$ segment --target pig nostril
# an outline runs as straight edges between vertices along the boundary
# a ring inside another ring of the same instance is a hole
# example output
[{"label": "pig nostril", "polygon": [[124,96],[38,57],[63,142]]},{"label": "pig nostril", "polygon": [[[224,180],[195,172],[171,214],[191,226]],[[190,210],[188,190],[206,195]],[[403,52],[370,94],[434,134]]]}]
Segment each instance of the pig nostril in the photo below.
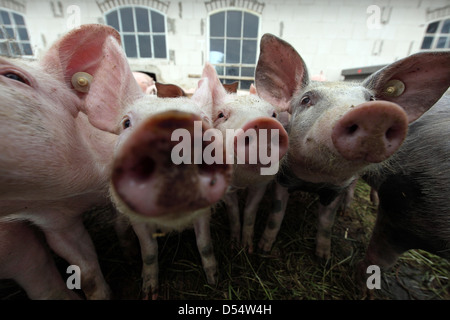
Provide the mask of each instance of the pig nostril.
[{"label": "pig nostril", "polygon": [[385,136],[387,140],[391,140],[395,139],[398,135],[398,131],[397,128],[393,127],[391,127],[386,131]]},{"label": "pig nostril", "polygon": [[147,156],[141,158],[135,165],[130,168],[133,177],[138,181],[142,181],[146,180],[151,176],[155,169],[155,161],[151,158]]},{"label": "pig nostril", "polygon": [[245,138],[245,144],[247,147],[250,143],[250,138],[251,137],[247,136]]},{"label": "pig nostril", "polygon": [[359,128],[358,125],[354,124],[354,125],[347,127],[347,133],[350,135],[354,134],[358,129]]}]

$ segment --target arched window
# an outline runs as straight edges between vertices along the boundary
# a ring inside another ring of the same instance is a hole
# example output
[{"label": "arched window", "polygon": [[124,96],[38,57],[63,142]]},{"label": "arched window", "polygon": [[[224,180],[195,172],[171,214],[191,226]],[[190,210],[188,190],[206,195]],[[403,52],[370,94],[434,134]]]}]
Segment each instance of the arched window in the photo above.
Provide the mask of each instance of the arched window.
[{"label": "arched window", "polygon": [[427,49],[436,50],[446,50],[450,49],[450,18],[441,20],[435,21],[428,24],[425,34],[421,47],[422,50],[429,50]]},{"label": "arched window", "polygon": [[108,25],[113,27],[120,33],[122,41],[127,57],[132,58],[167,58],[166,33],[166,19],[164,15],[147,7],[133,6],[125,6],[112,10],[105,14],[105,20]]},{"label": "arched window", "polygon": [[13,57],[26,56],[32,56],[33,54],[29,36],[23,15],[3,8],[0,11],[0,55]]},{"label": "arched window", "polygon": [[239,80],[239,89],[249,89],[252,82],[254,82],[254,76],[257,60],[257,52],[259,25],[259,16],[249,12],[233,9],[230,9],[210,14],[209,19],[209,62],[214,65],[219,77],[223,83],[231,83]]}]

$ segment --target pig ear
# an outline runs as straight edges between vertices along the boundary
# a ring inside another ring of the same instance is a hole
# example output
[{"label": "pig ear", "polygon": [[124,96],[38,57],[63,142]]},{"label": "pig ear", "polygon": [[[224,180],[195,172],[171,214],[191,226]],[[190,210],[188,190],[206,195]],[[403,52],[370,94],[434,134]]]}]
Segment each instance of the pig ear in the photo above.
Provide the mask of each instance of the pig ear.
[{"label": "pig ear", "polygon": [[227,91],[221,83],[218,77],[215,69],[210,63],[206,63],[202,73],[202,77],[208,79],[209,88],[212,94],[212,98],[213,106],[219,106],[224,104],[227,95]]},{"label": "pig ear", "polygon": [[120,45],[120,38],[116,30],[108,26],[91,24],[82,26],[70,32],[54,44],[40,62],[45,69],[55,74],[65,85],[76,93],[81,100],[80,110],[88,115],[89,121],[95,126],[100,129],[114,132],[126,102],[138,96],[142,96],[142,92],[133,76],[123,51]]},{"label": "pig ear", "polygon": [[255,85],[254,87],[253,83],[250,85],[249,92],[251,94],[257,95],[257,91]]},{"label": "pig ear", "polygon": [[409,122],[414,121],[435,104],[450,86],[450,52],[426,52],[415,54],[391,64],[385,67],[367,78],[363,83],[364,86],[374,91],[377,99],[390,101],[399,104],[407,113]]},{"label": "pig ear", "polygon": [[271,34],[264,34],[261,39],[260,46],[260,54],[255,74],[255,82],[260,97],[283,110],[288,110],[290,101],[296,91],[306,86],[309,82],[307,69],[305,63],[297,52],[290,44],[279,38]]},{"label": "pig ear", "polygon": [[223,84],[223,85],[225,89],[228,93],[237,93],[237,90],[239,82],[237,81],[234,82],[230,84]]},{"label": "pig ear", "polygon": [[155,85],[157,89],[157,95],[158,97],[167,98],[173,98],[186,96],[184,90],[180,87],[176,85],[172,84],[163,84],[155,81]]}]

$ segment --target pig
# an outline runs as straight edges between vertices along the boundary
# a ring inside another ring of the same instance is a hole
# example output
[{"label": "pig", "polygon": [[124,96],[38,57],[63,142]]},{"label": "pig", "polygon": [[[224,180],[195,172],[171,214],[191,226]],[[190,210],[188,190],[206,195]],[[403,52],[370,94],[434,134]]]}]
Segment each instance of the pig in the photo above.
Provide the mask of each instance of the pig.
[{"label": "pig", "polygon": [[[155,235],[158,229],[166,231],[180,231],[193,225],[204,270],[209,284],[215,284],[217,280],[216,261],[214,255],[210,232],[210,205],[220,199],[226,188],[231,177],[231,166],[226,164],[206,165],[175,165],[171,159],[171,151],[176,143],[170,140],[174,128],[186,128],[193,131],[193,120],[201,122],[204,130],[210,128],[211,100],[207,78],[190,99],[185,97],[173,98],[173,90],[169,93],[169,97],[159,101],[145,97],[125,110],[122,121],[130,121],[119,137],[113,171],[111,193],[120,212],[125,213],[131,218],[131,225],[139,240],[143,262],[142,275],[142,295],[144,299],[158,299],[158,244]],[[204,205],[198,210],[193,206],[193,214],[189,214],[184,207],[191,202],[199,201],[195,187],[196,182],[204,186],[205,197],[214,197],[201,203]],[[152,196],[156,187],[163,189],[158,198]],[[161,214],[164,209],[168,209],[166,216],[179,216],[176,220],[171,217],[167,219]],[[158,90],[158,95],[167,91]],[[223,147],[220,151],[225,158]],[[171,111],[160,113],[166,109]],[[193,112],[188,113],[180,110]]]},{"label": "pig", "polygon": [[157,87],[153,78],[146,74],[142,72],[138,72],[136,71],[132,73],[134,77],[142,91],[146,94],[155,95],[156,97],[157,93]]},{"label": "pig", "polygon": [[[383,270],[390,269],[401,254],[411,249],[422,249],[444,258],[450,261],[450,208],[448,204],[450,193],[450,146],[448,138],[450,134],[450,95],[445,95],[428,111],[421,117],[409,125],[408,136],[396,154],[387,161],[371,169],[363,177],[371,187],[379,193],[379,205],[375,224],[365,256],[358,266],[358,278],[363,280],[367,273],[367,268],[371,265],[377,265]],[[441,72],[446,73],[448,78],[440,80],[449,87],[450,56],[447,52],[446,64]],[[382,75],[376,74],[365,83],[370,82]]]},{"label": "pig", "polygon": [[35,228],[22,221],[23,222],[0,222],[0,279],[12,279],[24,289],[30,299],[39,300],[58,299],[71,300],[80,298],[77,294],[69,290],[59,274],[54,261],[47,247]]},{"label": "pig", "polygon": [[[169,99],[156,99],[144,94],[134,78],[120,44],[120,36],[114,28],[101,25],[84,25],[64,36],[54,44],[39,62],[33,63],[16,60],[1,59],[0,94],[2,98],[0,116],[1,153],[0,158],[0,221],[28,220],[41,229],[50,248],[59,256],[71,264],[79,266],[81,271],[81,287],[87,299],[107,299],[111,297],[111,291],[102,274],[93,243],[83,224],[82,213],[94,207],[109,206],[112,200],[119,209],[131,205],[136,216],[145,216],[152,221],[163,221],[165,225],[178,223],[218,200],[226,190],[229,173],[226,166],[202,166],[201,170],[189,169],[184,176],[192,178],[187,192],[183,188],[173,189],[162,173],[157,177],[163,184],[144,183],[154,167],[145,151],[137,152],[134,148],[140,149],[137,142],[128,144],[133,154],[144,161],[141,167],[137,161],[135,168],[124,154],[115,153],[116,145],[123,145],[130,131],[138,131],[138,140],[145,142],[146,128],[150,140],[160,134],[161,148],[156,152],[162,155],[171,142],[165,144],[170,126],[185,125],[192,126],[192,121],[203,118],[192,113],[167,111],[177,104]],[[167,209],[159,200],[164,200],[169,191],[176,191],[172,199],[178,199],[176,205]],[[143,123],[140,130],[127,130],[136,120]],[[140,187],[148,187],[131,199],[127,197]],[[135,203],[146,199],[144,192],[148,192],[150,201],[142,206]],[[183,176],[182,170],[174,169],[172,177]],[[149,117],[161,111],[168,112],[155,118]],[[205,93],[203,100],[208,105],[209,95]],[[178,210],[180,214],[175,214],[169,210]],[[114,195],[109,191],[116,186]],[[131,179],[127,180],[126,174],[130,173]],[[133,107],[137,111],[128,113]],[[120,165],[120,161],[126,161],[125,165]],[[147,109],[139,107],[148,104]]]},{"label": "pig", "polygon": [[[258,206],[265,192],[267,185],[272,182],[278,169],[278,163],[286,152],[289,144],[287,133],[281,124],[276,118],[278,110],[272,105],[257,96],[256,91],[252,89],[250,95],[240,96],[230,93],[234,90],[222,86],[213,65],[206,63],[202,77],[209,79],[213,100],[213,109],[212,120],[214,128],[218,129],[227,140],[227,152],[233,150],[230,162],[234,164],[230,191],[224,196],[223,200],[227,208],[231,232],[231,240],[234,245],[242,244],[250,253],[254,251],[253,247],[254,227]],[[238,203],[237,190],[248,188],[248,193],[244,213],[242,231]],[[274,169],[268,174],[263,174],[262,169],[268,165],[262,163],[261,152],[265,147],[271,154],[271,165]],[[254,128],[255,135],[240,146],[238,141],[243,137]],[[239,158],[239,148],[245,149],[245,158]],[[270,137],[263,140],[264,128]],[[250,158],[252,154],[259,157],[252,163]],[[276,136],[272,136],[273,132],[277,132]],[[237,134],[233,131],[240,129]]]},{"label": "pig", "polygon": [[[84,94],[75,90],[71,80],[78,77],[74,83],[85,89],[89,87],[89,78],[79,73],[81,67],[95,77],[97,73],[110,72],[108,57],[99,62],[105,42],[112,33],[109,29],[94,27],[83,27],[59,39],[39,62],[29,62],[1,58],[0,94],[2,98],[0,110],[0,135],[1,139],[0,172],[0,221],[28,220],[43,231],[47,243],[54,252],[71,264],[79,266],[82,272],[81,285],[87,299],[108,299],[112,294],[102,275],[93,243],[83,224],[82,213],[91,207],[108,205],[108,168],[115,135],[91,126],[86,115],[80,112],[85,106],[84,97],[94,95],[100,100],[103,94],[96,89]],[[39,283],[30,283],[26,286],[38,290]],[[34,259],[30,252],[24,252],[28,259]],[[36,252],[36,261],[41,260],[41,254]],[[86,64],[91,67],[84,69]]]},{"label": "pig", "polygon": [[330,258],[331,232],[336,210],[345,198],[346,190],[357,177],[373,166],[385,161],[397,151],[406,137],[409,124],[418,118],[432,106],[448,88],[449,69],[449,53],[439,53],[431,52],[419,53],[392,63],[381,70],[377,77],[371,78],[362,83],[324,82],[310,81],[305,63],[295,49],[287,42],[271,34],[266,34],[262,36],[255,83],[261,97],[291,114],[291,118],[288,130],[290,143],[289,150],[283,159],[277,180],[288,191],[301,190],[319,194],[318,227],[316,239],[316,255],[326,259]]}]

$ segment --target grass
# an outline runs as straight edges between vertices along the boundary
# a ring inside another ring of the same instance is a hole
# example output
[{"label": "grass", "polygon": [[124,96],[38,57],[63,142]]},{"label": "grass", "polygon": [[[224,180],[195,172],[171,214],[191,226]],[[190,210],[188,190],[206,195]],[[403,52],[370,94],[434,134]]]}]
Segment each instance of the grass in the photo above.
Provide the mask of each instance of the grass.
[{"label": "grass", "polygon": [[[225,209],[220,206],[213,216],[211,230],[215,254],[218,265],[218,284],[213,286],[207,284],[196,245],[194,231],[189,229],[180,233],[174,232],[158,239],[159,245],[160,289],[159,298],[165,300],[217,299],[250,300],[354,300],[363,298],[354,276],[355,265],[363,258],[375,220],[376,210],[369,201],[369,188],[364,182],[358,182],[354,201],[344,214],[337,215],[332,238],[332,257],[326,262],[315,257],[316,208],[317,199],[313,194],[295,193],[290,197],[285,218],[272,251],[268,254],[257,253],[249,254],[243,249],[233,249],[229,240],[229,229]],[[374,299],[441,299],[450,300],[450,262],[421,250],[411,250],[403,255],[392,269],[382,276],[382,290],[374,290]],[[103,272],[114,293],[114,299],[139,299],[141,263],[137,240],[133,249],[125,254],[120,247],[111,222],[112,218],[105,210],[87,216],[86,224],[96,246]],[[271,201],[269,188],[260,206],[255,229],[255,246],[263,232]],[[10,281],[1,280],[0,285],[0,298],[11,300],[26,299],[23,291]],[[245,193],[241,193],[241,203],[243,207]],[[65,263],[57,259],[59,266]]]}]

